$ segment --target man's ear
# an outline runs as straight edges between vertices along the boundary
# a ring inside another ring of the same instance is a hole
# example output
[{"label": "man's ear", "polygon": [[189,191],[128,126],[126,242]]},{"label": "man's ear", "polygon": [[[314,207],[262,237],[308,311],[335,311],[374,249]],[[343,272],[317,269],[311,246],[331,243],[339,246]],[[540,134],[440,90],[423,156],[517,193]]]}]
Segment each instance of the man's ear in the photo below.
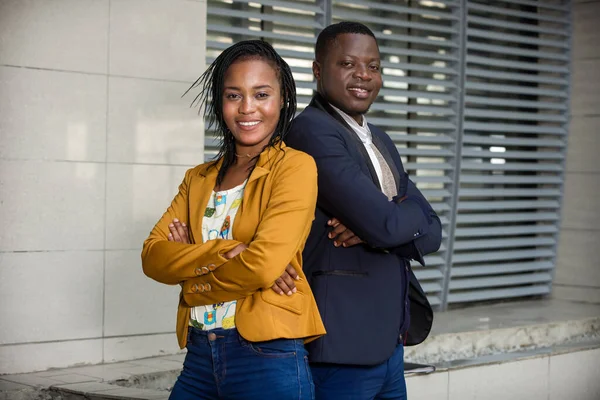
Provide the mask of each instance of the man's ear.
[{"label": "man's ear", "polygon": [[319,62],[315,60],[312,64],[312,68],[313,74],[317,82],[319,82],[321,78],[321,66]]}]

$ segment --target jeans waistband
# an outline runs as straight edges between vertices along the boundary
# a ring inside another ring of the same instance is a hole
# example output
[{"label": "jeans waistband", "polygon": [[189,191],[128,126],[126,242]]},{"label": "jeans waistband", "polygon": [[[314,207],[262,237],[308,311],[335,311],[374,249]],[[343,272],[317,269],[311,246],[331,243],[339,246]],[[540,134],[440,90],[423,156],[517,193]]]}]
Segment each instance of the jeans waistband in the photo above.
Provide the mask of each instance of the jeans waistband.
[{"label": "jeans waistband", "polygon": [[[249,342],[241,336],[236,328],[229,329],[217,328],[206,331],[190,326],[188,329],[188,343],[192,342],[196,344],[203,343],[207,344],[211,342],[219,341],[221,343],[233,343],[238,342],[243,344]],[[282,338],[267,342],[273,342],[281,340],[287,340],[296,342],[297,346],[302,347],[304,346],[304,339],[286,339]]]},{"label": "jeans waistband", "polygon": [[198,343],[202,342],[207,343],[217,340],[221,342],[235,342],[239,341],[241,337],[238,332],[236,328],[228,329],[220,328],[216,328],[208,331],[199,329],[194,327],[188,327],[188,338],[193,338],[193,343]]}]

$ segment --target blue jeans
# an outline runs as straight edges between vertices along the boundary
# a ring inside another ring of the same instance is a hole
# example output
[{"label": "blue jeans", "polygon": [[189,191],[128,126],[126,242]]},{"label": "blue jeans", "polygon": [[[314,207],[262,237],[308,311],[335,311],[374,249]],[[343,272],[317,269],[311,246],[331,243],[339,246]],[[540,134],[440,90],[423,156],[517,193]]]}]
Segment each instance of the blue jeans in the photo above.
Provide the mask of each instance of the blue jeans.
[{"label": "blue jeans", "polygon": [[189,328],[187,352],[182,371],[175,384],[169,398],[171,400],[211,399],[252,400],[276,399],[281,400],[307,400],[314,399],[314,387],[308,363],[307,353],[301,339],[281,339],[264,342],[249,342],[241,337],[236,329],[216,329],[209,331],[202,331],[196,328]]},{"label": "blue jeans", "polygon": [[407,400],[407,395],[404,374],[403,345],[399,344],[393,354],[386,362],[373,366],[361,366],[318,363],[312,364],[311,368],[315,386],[316,400],[374,400],[384,399]]}]

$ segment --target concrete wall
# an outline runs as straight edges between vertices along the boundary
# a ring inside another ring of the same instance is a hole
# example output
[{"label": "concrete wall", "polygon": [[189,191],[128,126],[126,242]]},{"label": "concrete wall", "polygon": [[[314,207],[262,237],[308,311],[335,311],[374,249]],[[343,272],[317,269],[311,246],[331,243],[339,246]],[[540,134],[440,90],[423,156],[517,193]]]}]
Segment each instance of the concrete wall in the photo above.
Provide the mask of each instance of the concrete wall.
[{"label": "concrete wall", "polygon": [[600,0],[592,1],[575,1],[573,5],[573,29],[571,113],[572,117],[570,128],[565,180],[561,230],[556,274],[553,289],[553,296],[557,298],[585,301],[600,302],[600,214],[598,203],[600,196]]},{"label": "concrete wall", "polygon": [[168,0],[0,0],[0,222],[0,374],[39,370],[76,364],[120,360],[178,351],[174,334],[178,289],[156,283],[143,276],[140,264],[141,243],[169,203],[187,168],[203,161],[203,125],[195,110],[187,108],[191,98],[181,99],[181,94],[204,69],[206,1]]}]

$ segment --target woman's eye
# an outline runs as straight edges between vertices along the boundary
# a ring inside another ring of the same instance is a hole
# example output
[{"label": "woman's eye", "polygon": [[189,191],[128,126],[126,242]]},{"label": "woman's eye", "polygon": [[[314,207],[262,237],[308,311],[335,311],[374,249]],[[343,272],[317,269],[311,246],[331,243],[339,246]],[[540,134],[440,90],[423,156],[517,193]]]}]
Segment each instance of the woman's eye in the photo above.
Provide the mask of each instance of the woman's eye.
[{"label": "woman's eye", "polygon": [[269,95],[266,93],[258,93],[256,97],[259,98],[263,99],[268,97]]},{"label": "woman's eye", "polygon": [[230,99],[231,100],[235,99],[239,97],[237,94],[227,94],[226,97],[226,99]]}]

